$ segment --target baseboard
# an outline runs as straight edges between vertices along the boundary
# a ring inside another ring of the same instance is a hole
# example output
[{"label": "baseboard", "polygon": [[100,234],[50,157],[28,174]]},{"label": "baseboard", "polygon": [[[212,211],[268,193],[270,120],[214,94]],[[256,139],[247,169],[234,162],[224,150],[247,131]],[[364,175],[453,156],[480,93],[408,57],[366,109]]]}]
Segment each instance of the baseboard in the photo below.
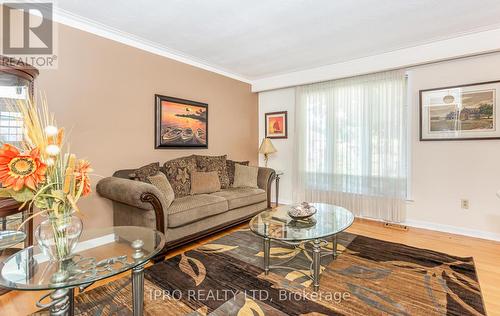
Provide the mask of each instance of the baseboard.
[{"label": "baseboard", "polygon": [[[471,237],[484,239],[496,241],[500,241],[500,233],[487,232],[483,231],[460,227],[449,225],[442,224],[423,221],[413,220],[407,220],[401,224],[411,227],[431,230],[448,233],[466,236]],[[279,199],[279,204],[293,204],[293,201]],[[359,217],[360,218],[377,221],[383,222],[385,221],[371,218]],[[272,206],[276,202],[272,199]]]},{"label": "baseboard", "polygon": [[496,241],[500,241],[500,234],[498,233],[488,232],[466,228],[448,225],[442,224],[423,221],[413,220],[407,220],[402,224],[412,227],[425,229],[466,236],[471,237],[484,239]]}]

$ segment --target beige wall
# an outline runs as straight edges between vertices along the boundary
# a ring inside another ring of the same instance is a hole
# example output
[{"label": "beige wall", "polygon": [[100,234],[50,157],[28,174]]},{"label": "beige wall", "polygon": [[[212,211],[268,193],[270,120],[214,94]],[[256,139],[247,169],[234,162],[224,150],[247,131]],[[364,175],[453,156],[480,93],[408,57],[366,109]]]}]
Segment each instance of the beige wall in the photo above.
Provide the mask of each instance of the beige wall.
[{"label": "beige wall", "polygon": [[[42,70],[36,84],[37,90],[46,93],[50,108],[56,115],[59,125],[71,131],[71,149],[80,157],[85,157],[91,161],[96,174],[107,177],[116,169],[137,167],[153,161],[163,162],[176,157],[193,154],[227,154],[230,158],[248,160],[255,164],[257,160],[258,116],[257,95],[250,92],[251,85],[159,56],[59,24],[58,68],[54,70]],[[154,94],[160,94],[209,103],[209,148],[194,150],[154,150]],[[83,211],[85,227],[104,227],[112,224],[112,204],[93,193],[91,197],[81,200],[80,206]],[[98,178],[93,177],[94,190]]]}]

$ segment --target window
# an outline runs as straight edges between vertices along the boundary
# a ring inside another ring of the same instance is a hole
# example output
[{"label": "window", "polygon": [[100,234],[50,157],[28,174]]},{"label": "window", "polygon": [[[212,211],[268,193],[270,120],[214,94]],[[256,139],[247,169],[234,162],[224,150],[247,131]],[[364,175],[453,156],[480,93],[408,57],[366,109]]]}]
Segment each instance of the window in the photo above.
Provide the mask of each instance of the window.
[{"label": "window", "polygon": [[29,98],[32,93],[33,87],[33,81],[38,72],[33,68],[22,63],[0,56],[0,143],[10,143],[18,146],[23,136],[23,127],[20,113],[12,112],[12,106],[19,100],[25,100]]},{"label": "window", "polygon": [[0,141],[4,143],[7,142],[17,146],[22,139],[23,134],[21,117],[20,113],[14,112],[11,109],[13,104],[18,100],[23,99],[27,99],[28,95],[28,84],[30,83],[20,81],[17,77],[9,74],[0,74],[1,85],[0,88]]},{"label": "window", "polygon": [[[295,160],[298,173],[294,187],[296,193],[294,199],[302,201],[330,202],[359,209],[359,215],[375,214],[383,209],[384,201],[390,202],[384,208],[391,211],[398,208],[393,202],[397,201],[398,206],[406,199],[407,183],[407,169],[406,78],[404,72],[395,71],[351,78],[304,86],[297,88],[296,127],[296,145]],[[376,218],[394,219],[393,213],[383,217],[377,214]],[[376,212],[370,212],[372,205]]]}]

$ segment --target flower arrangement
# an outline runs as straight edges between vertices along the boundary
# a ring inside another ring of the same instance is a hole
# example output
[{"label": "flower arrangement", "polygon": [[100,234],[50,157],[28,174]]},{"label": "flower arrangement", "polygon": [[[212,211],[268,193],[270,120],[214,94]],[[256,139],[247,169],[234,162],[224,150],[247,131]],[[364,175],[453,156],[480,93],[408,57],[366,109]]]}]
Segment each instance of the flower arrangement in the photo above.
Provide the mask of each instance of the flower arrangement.
[{"label": "flower arrangement", "polygon": [[[20,120],[24,129],[24,135],[21,143],[17,147],[12,144],[4,143],[0,149],[0,197],[11,197],[22,203],[24,208],[28,203],[31,210],[34,206],[40,210],[32,216],[43,214],[48,217],[47,225],[52,229],[52,235],[53,256],[59,260],[67,257],[77,243],[67,239],[74,238],[77,232],[77,240],[81,232],[81,220],[80,224],[80,231],[68,231],[71,225],[69,219],[74,211],[78,211],[77,202],[81,197],[89,195],[91,191],[89,175],[91,170],[89,161],[77,159],[75,155],[69,152],[69,147],[65,144],[63,128],[57,128],[54,115],[49,112],[46,101],[42,100],[40,107],[32,100],[20,100],[11,106],[11,111],[20,113]],[[49,240],[43,240],[51,230],[42,232],[45,236],[41,236],[39,231],[34,231],[39,243],[49,243]]]}]

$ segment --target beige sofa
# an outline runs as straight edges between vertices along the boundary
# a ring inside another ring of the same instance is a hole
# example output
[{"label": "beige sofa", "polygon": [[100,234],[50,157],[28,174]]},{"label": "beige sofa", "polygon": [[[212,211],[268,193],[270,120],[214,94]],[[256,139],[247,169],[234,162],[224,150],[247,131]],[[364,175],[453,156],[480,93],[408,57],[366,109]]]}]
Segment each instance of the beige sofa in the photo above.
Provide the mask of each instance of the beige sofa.
[{"label": "beige sofa", "polygon": [[258,167],[258,188],[246,187],[235,188],[230,187],[214,193],[182,196],[170,200],[153,185],[149,183],[129,179],[130,175],[134,169],[116,171],[112,177],[102,179],[97,185],[97,191],[100,195],[113,201],[114,221],[114,226],[144,226],[154,228],[166,234],[167,243],[162,255],[168,250],[248,220],[256,214],[270,207],[270,187],[275,175],[274,169]]}]

